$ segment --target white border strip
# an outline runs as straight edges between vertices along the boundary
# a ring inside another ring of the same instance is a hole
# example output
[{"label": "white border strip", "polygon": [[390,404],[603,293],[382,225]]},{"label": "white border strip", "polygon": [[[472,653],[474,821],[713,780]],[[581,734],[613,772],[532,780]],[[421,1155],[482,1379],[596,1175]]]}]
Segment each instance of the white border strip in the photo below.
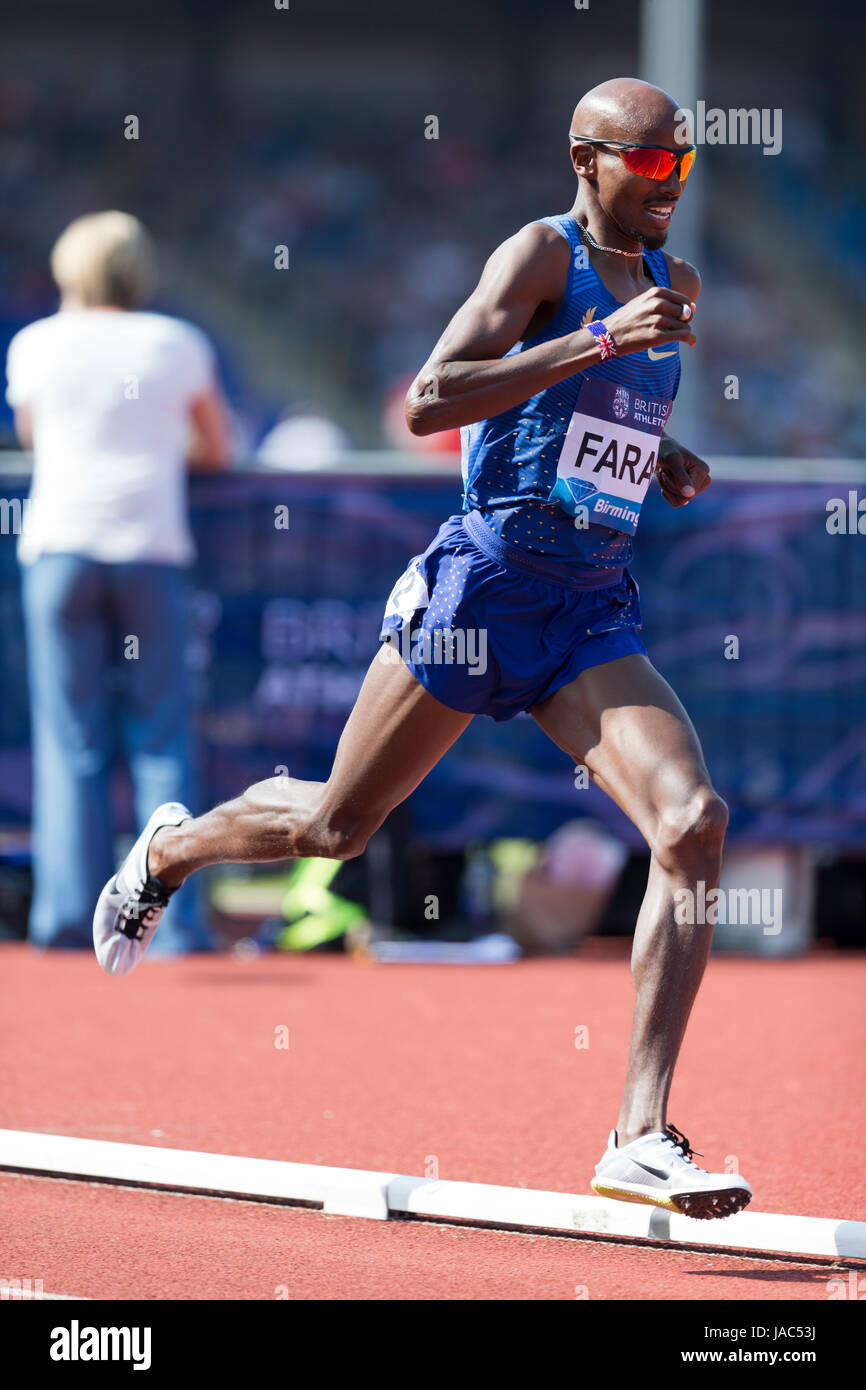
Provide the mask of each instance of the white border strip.
[{"label": "white border strip", "polygon": [[328,1212],[385,1219],[389,1216],[388,1189],[396,1174],[303,1164],[18,1131],[0,1130],[0,1168],[172,1189],[201,1194],[222,1194],[251,1198],[320,1205]]},{"label": "white border strip", "polygon": [[586,1196],[465,1182],[430,1180],[391,1173],[329,1167],[0,1129],[0,1169],[155,1187],[206,1195],[222,1195],[316,1205],[333,1214],[380,1219],[394,1215],[474,1222],[492,1226],[668,1242],[672,1245],[703,1245],[732,1250],[855,1260],[866,1259],[866,1222],[745,1211],[722,1220],[699,1221],[657,1208]]}]

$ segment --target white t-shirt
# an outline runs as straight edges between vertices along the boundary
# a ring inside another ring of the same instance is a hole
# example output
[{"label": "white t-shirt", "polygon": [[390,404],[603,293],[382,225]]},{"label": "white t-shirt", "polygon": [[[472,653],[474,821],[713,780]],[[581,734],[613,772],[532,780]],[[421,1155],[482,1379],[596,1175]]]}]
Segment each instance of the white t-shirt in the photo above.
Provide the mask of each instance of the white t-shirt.
[{"label": "white t-shirt", "polygon": [[73,553],[109,563],[144,561],[187,564],[195,553],[185,510],[185,459],[191,433],[190,404],[214,384],[214,354],[205,336],[190,324],[159,314],[96,309],[61,312],[23,328],[11,341],[7,364],[7,399],[12,408],[27,407],[33,426],[34,469],[30,501],[25,507],[18,552],[23,564],[49,552]]}]

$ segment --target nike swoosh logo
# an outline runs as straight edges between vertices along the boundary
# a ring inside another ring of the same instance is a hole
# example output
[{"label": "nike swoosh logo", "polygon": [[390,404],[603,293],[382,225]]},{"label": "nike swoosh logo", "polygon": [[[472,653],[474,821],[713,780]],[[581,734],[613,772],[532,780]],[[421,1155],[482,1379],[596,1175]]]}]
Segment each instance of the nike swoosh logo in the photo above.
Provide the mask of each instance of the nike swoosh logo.
[{"label": "nike swoosh logo", "polygon": [[651,348],[646,349],[651,360],[656,361],[676,355],[676,349],[669,351],[662,351]]},{"label": "nike swoosh logo", "polygon": [[634,1158],[631,1161],[646,1172],[662,1180],[667,1180],[671,1174],[663,1170],[660,1170],[649,1165],[643,1163]]}]

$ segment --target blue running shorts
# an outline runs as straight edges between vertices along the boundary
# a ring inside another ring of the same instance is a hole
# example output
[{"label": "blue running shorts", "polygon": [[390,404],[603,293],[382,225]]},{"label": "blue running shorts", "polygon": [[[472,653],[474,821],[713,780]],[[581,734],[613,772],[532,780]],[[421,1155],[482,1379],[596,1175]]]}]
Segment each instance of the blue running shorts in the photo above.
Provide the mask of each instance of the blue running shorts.
[{"label": "blue running shorts", "polygon": [[449,517],[424,554],[414,557],[389,596],[379,635],[394,651],[393,660],[402,659],[419,682],[444,705],[466,713],[486,714],[501,722],[527,710],[574,679],[582,670],[632,654],[647,654],[638,633],[641,618],[638,587],[627,569],[607,572],[598,586],[587,588],[585,567],[579,581],[565,562],[519,550],[497,537],[476,512]]}]

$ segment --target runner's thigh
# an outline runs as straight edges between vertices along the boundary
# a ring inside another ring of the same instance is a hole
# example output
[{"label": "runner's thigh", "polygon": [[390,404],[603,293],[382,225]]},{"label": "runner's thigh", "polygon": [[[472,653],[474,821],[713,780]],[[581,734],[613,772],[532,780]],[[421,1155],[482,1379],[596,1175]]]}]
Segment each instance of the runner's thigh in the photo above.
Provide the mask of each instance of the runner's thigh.
[{"label": "runner's thigh", "polygon": [[409,795],[448,750],[471,721],[473,716],[444,706],[417,682],[393,648],[383,646],[370,665],[357,701],[341,736],[324,801],[338,803],[342,809],[383,817]]},{"label": "runner's thigh", "polygon": [[533,708],[531,713],[540,726],[576,763],[586,766],[594,781],[616,802],[652,845],[661,814],[686,806],[697,790],[710,789],[710,779],[697,734],[683,706],[667,682],[644,655],[631,655],[584,670],[576,679]]}]

